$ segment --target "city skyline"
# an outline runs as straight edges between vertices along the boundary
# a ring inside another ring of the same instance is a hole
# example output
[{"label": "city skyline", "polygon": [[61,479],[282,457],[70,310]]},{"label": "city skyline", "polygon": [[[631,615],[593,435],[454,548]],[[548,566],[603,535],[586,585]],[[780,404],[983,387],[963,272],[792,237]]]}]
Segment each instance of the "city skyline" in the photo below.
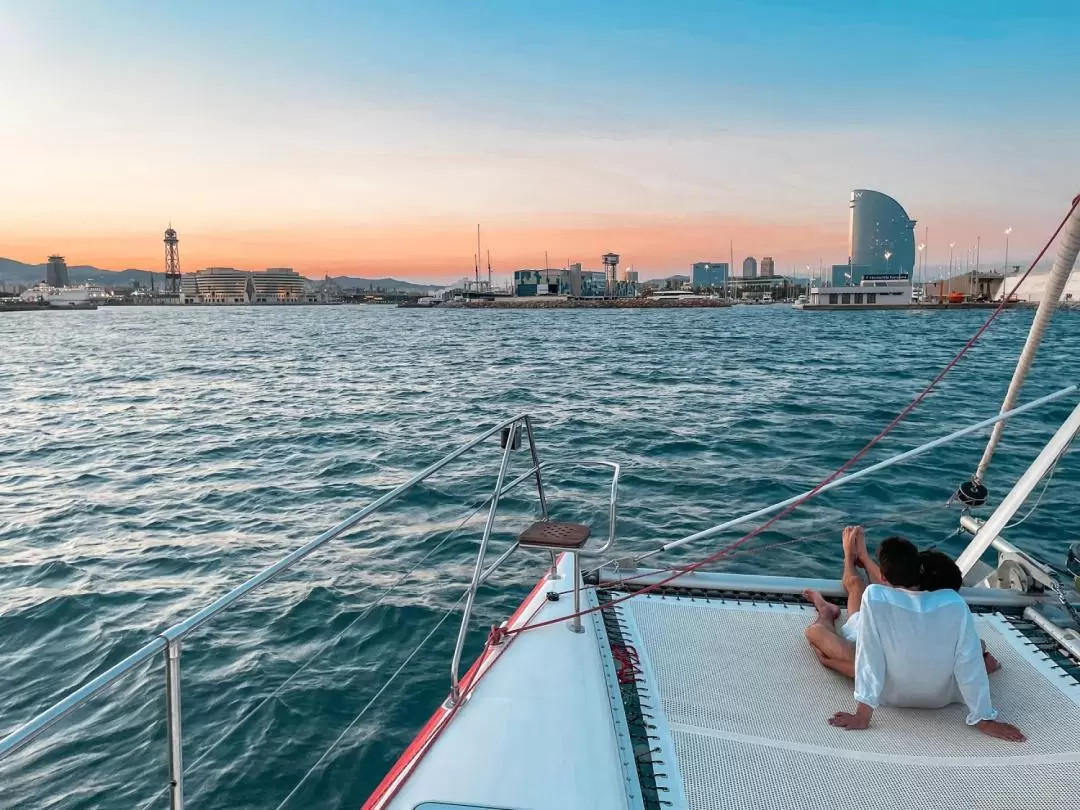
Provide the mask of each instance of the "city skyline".
[{"label": "city skyline", "polygon": [[1052,106],[1068,94],[1072,28],[1080,13],[1063,3],[930,3],[919,0],[899,10],[823,1],[811,12],[792,2],[685,4],[657,9],[645,4],[474,4],[407,3],[359,9],[340,3],[298,5],[86,4],[66,2],[0,6],[0,68],[21,80],[0,87],[0,100],[16,125],[0,129],[0,150],[13,156],[0,202],[0,255],[36,264],[58,252],[79,264],[164,271],[161,234],[170,220],[182,239],[181,268],[291,266],[307,276],[348,275],[443,281],[471,273],[477,221],[498,273],[568,261],[593,265],[609,249],[650,274],[685,273],[694,261],[725,254],[730,240],[740,255],[775,256],[778,272],[846,260],[850,189],[875,188],[897,199],[929,234],[925,263],[938,267],[980,235],[982,265],[1001,264],[1009,226],[1011,263],[1027,259],[1047,237],[1076,190],[1058,166],[1080,124],[1080,112]]}]

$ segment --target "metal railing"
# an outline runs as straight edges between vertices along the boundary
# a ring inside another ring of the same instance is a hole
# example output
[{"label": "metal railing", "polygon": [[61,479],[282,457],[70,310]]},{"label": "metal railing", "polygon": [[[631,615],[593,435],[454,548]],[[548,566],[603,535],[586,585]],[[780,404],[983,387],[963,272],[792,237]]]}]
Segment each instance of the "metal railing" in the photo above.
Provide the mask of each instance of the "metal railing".
[{"label": "metal railing", "polygon": [[[534,467],[504,486],[505,474],[512,442],[508,441],[505,447],[498,478],[490,501],[489,512],[469,587],[466,593],[466,602],[451,664],[451,705],[460,699],[460,664],[476,594],[479,588],[503,562],[518,549],[518,542],[512,543],[486,570],[483,566],[489,540],[500,498],[529,477],[535,476],[540,495],[542,519],[548,519],[546,503],[543,493],[541,471],[568,466],[581,467],[602,466],[611,468],[613,473],[609,499],[608,538],[599,548],[583,550],[577,553],[592,556],[603,555],[614,545],[616,535],[617,501],[621,466],[615,462],[596,460],[585,460],[549,463],[539,463],[537,456],[533,453]],[[576,616],[580,611],[580,573],[575,565],[573,588],[574,612],[576,626],[580,627],[580,619]]]},{"label": "metal railing", "polygon": [[[174,810],[184,810],[181,691],[181,644],[187,635],[336,538],[353,528],[370,516],[492,436],[502,433],[504,449],[496,486],[492,494],[478,509],[489,504],[488,515],[471,583],[455,656],[453,686],[457,683],[456,672],[476,590],[516,548],[516,543],[485,570],[483,563],[499,500],[508,491],[530,477],[535,480],[543,519],[548,513],[542,478],[542,470],[564,465],[539,463],[531,418],[524,413],[503,421],[474,438],[338,524],[269,566],[194,614],[165,630],[141,648],[0,739],[0,761],[4,760],[43,734],[59,720],[157,654],[164,652],[169,774],[170,807]],[[510,453],[518,446],[522,427],[527,435],[533,464],[530,470],[504,486]],[[607,462],[568,462],[580,465],[603,464],[616,468],[611,498],[609,538],[595,553],[602,553],[610,547],[615,534],[615,502],[618,484],[618,466]]]}]

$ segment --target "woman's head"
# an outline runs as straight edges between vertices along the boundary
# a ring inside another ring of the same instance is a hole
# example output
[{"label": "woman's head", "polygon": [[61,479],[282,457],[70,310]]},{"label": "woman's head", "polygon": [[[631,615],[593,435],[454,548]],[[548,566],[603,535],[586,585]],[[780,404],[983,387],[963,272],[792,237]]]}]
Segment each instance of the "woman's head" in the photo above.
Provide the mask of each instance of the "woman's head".
[{"label": "woman's head", "polygon": [[883,540],[878,549],[878,561],[883,578],[892,586],[903,588],[921,588],[920,565],[920,555],[916,546],[904,538],[897,536],[893,536]]},{"label": "woman's head", "polygon": [[947,589],[958,590],[962,587],[963,583],[962,573],[956,563],[946,553],[933,549],[919,552],[920,570],[920,590],[931,591]]}]

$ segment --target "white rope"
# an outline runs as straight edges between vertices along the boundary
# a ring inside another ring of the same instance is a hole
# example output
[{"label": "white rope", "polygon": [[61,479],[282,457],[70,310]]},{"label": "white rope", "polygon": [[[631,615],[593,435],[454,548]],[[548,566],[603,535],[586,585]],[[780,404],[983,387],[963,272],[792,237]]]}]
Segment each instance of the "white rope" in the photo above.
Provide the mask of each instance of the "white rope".
[{"label": "white rope", "polygon": [[465,597],[469,591],[465,591],[454,603],[426,636],[420,642],[377,692],[370,699],[356,716],[304,775],[275,810],[281,810],[296,794],[311,775],[315,772],[352,728],[359,722],[380,696],[384,693],[420,650],[434,635],[450,616],[454,613],[457,606]]}]

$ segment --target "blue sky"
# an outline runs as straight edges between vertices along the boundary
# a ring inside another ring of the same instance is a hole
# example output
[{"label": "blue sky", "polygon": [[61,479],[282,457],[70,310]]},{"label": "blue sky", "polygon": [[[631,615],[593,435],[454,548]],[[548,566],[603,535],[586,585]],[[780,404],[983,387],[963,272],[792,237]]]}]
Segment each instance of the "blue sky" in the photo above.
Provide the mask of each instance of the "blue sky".
[{"label": "blue sky", "polygon": [[1070,152],[1080,130],[1075,88],[1080,2],[737,2],[690,3],[398,2],[388,3],[0,2],[0,70],[15,81],[0,85],[0,104],[11,113],[0,130],[0,153],[8,155],[8,193],[0,198],[0,237],[29,253],[51,245],[118,263],[158,262],[158,243],[143,236],[173,219],[192,258],[209,263],[292,263],[306,271],[393,263],[431,276],[471,262],[469,223],[483,221],[504,261],[524,263],[544,245],[559,255],[625,247],[658,270],[681,268],[688,258],[736,240],[740,253],[775,253],[780,261],[843,260],[847,193],[855,186],[894,194],[931,234],[931,246],[983,236],[985,256],[1000,252],[998,233],[1013,225],[1013,251],[1035,249],[1080,183]]}]

